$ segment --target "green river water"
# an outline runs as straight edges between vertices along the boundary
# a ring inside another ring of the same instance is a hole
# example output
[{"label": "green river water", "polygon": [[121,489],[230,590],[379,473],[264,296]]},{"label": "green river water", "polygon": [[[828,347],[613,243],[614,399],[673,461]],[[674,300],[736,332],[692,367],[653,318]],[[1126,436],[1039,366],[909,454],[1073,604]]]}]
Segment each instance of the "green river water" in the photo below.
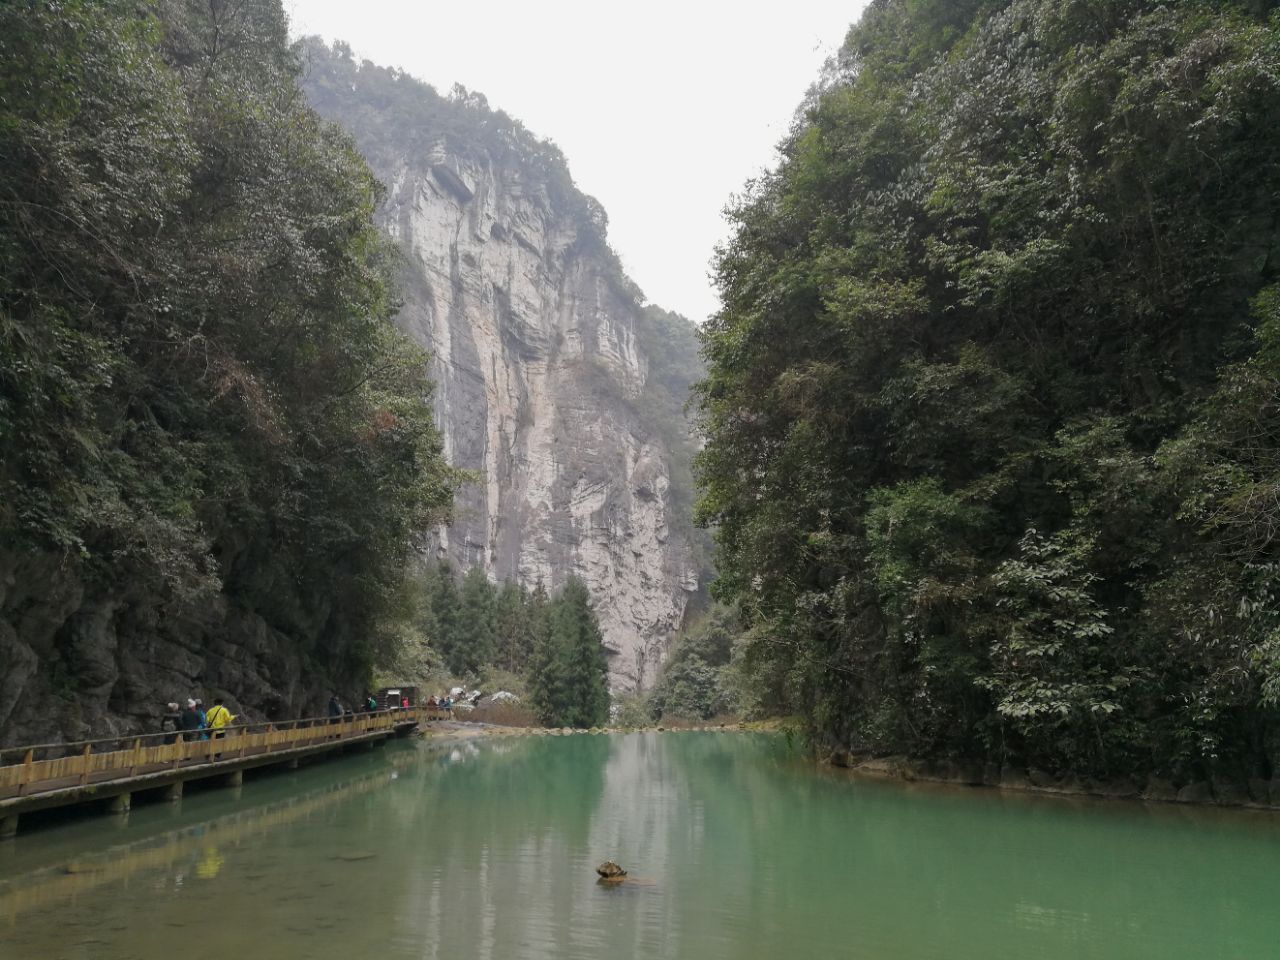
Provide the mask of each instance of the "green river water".
[{"label": "green river water", "polygon": [[[1268,813],[1037,798],[993,791],[880,782],[813,767],[775,735],[668,733],[499,739],[445,744],[407,742],[287,772],[250,777],[243,788],[191,791],[180,804],[137,805],[126,817],[91,817],[27,830],[0,848],[0,957],[4,960],[203,960],[399,960],[403,958],[865,958],[869,960],[1057,960],[1061,958],[1240,960],[1280,958],[1280,816]],[[608,857],[629,868],[632,879],[617,889],[597,886],[593,866]]]}]

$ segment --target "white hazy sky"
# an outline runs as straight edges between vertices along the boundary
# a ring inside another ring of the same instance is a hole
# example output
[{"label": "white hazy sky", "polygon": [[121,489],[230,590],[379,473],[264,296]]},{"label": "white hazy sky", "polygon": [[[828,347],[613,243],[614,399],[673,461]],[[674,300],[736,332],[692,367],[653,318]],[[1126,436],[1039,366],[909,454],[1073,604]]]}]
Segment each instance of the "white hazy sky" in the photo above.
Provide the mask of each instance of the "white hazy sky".
[{"label": "white hazy sky", "polygon": [[774,147],[786,132],[796,106],[867,1],[796,0],[768,5],[720,0],[647,0],[629,5],[605,0],[434,2],[427,0],[283,0],[295,33],[347,40],[358,57],[401,68],[445,92],[457,81],[561,147],[579,188],[601,201],[610,217],[610,239],[629,274],[651,301],[700,322],[716,309],[718,299],[707,275],[714,245],[728,236],[721,210],[749,179],[777,162]]}]

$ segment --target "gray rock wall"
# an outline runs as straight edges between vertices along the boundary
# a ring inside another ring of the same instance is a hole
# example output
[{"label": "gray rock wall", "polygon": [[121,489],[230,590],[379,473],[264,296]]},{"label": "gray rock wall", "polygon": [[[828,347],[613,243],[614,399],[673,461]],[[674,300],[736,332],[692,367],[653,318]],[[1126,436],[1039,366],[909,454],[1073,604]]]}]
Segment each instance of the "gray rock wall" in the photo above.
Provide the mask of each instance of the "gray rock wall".
[{"label": "gray rock wall", "polygon": [[634,292],[603,244],[601,225],[577,210],[558,208],[540,174],[509,157],[501,162],[483,148],[449,149],[439,143],[422,156],[406,157],[378,172],[389,186],[384,223],[407,253],[409,275],[400,325],[432,352],[437,407],[450,461],[480,478],[458,496],[455,522],[437,532],[437,551],[464,567],[482,565],[491,577],[556,588],[572,573],[584,579],[591,592],[609,650],[613,689],[632,690],[652,682],[671,635],[680,626],[689,598],[699,587],[699,574],[687,543],[671,532],[669,452],[647,418],[642,394],[649,369],[635,334],[640,312]]},{"label": "gray rock wall", "polygon": [[230,608],[221,596],[204,600],[187,615],[147,590],[121,593],[87,581],[57,557],[12,556],[0,549],[0,747],[157,731],[167,702],[198,696],[211,706],[214,695],[226,697],[233,711],[257,718],[322,715],[328,692],[326,680],[304,665],[297,640],[278,633],[259,616]]}]

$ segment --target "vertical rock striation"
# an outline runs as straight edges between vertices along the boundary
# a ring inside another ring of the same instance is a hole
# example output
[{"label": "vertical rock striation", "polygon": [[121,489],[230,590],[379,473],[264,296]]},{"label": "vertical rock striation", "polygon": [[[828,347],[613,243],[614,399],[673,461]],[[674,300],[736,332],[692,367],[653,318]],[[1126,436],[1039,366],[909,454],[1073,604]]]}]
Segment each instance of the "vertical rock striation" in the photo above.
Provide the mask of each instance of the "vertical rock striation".
[{"label": "vertical rock striation", "polygon": [[439,548],[462,566],[482,565],[494,577],[554,588],[573,573],[583,578],[591,592],[609,648],[614,687],[635,688],[652,676],[669,636],[681,623],[688,592],[699,584],[687,545],[671,535],[669,450],[642,413],[647,363],[637,344],[638,305],[600,257],[600,250],[566,211],[557,210],[544,186],[516,165],[501,165],[481,149],[464,156],[441,146],[422,158],[406,158],[391,177],[385,213],[387,228],[403,245],[413,277],[401,316],[402,327],[431,350],[439,416],[450,461],[479,478],[458,497],[455,523],[439,532]]},{"label": "vertical rock striation", "polygon": [[613,689],[636,689],[653,680],[670,636],[679,626],[702,577],[687,523],[673,513],[673,448],[689,441],[662,431],[655,415],[643,326],[650,322],[639,295],[606,244],[604,211],[572,186],[560,154],[470,94],[441,99],[428,86],[316,44],[307,90],[320,113],[346,127],[389,189],[381,216],[406,255],[405,301],[399,323],[431,351],[438,413],[450,462],[477,477],[457,498],[455,522],[438,532],[437,548],[461,566],[483,565],[491,577],[553,588],[575,573],[588,584],[611,656]]}]

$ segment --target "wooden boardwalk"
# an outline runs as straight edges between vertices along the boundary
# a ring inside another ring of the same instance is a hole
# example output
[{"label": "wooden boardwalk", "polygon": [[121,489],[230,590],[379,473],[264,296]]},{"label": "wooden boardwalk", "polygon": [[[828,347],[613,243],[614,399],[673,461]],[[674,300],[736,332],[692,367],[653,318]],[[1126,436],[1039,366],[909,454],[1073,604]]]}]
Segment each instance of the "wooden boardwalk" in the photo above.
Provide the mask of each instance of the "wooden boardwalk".
[{"label": "wooden boardwalk", "polygon": [[223,776],[228,783],[240,783],[245,769],[276,764],[295,766],[303,758],[359,745],[370,746],[415,729],[421,721],[446,718],[445,713],[420,706],[351,715],[341,718],[310,718],[280,723],[245,724],[191,734],[162,733],[0,750],[0,838],[14,836],[22,813],[53,807],[104,801],[116,812],[129,809],[133,792],[162,789],[168,799],[179,799],[184,781]]}]

